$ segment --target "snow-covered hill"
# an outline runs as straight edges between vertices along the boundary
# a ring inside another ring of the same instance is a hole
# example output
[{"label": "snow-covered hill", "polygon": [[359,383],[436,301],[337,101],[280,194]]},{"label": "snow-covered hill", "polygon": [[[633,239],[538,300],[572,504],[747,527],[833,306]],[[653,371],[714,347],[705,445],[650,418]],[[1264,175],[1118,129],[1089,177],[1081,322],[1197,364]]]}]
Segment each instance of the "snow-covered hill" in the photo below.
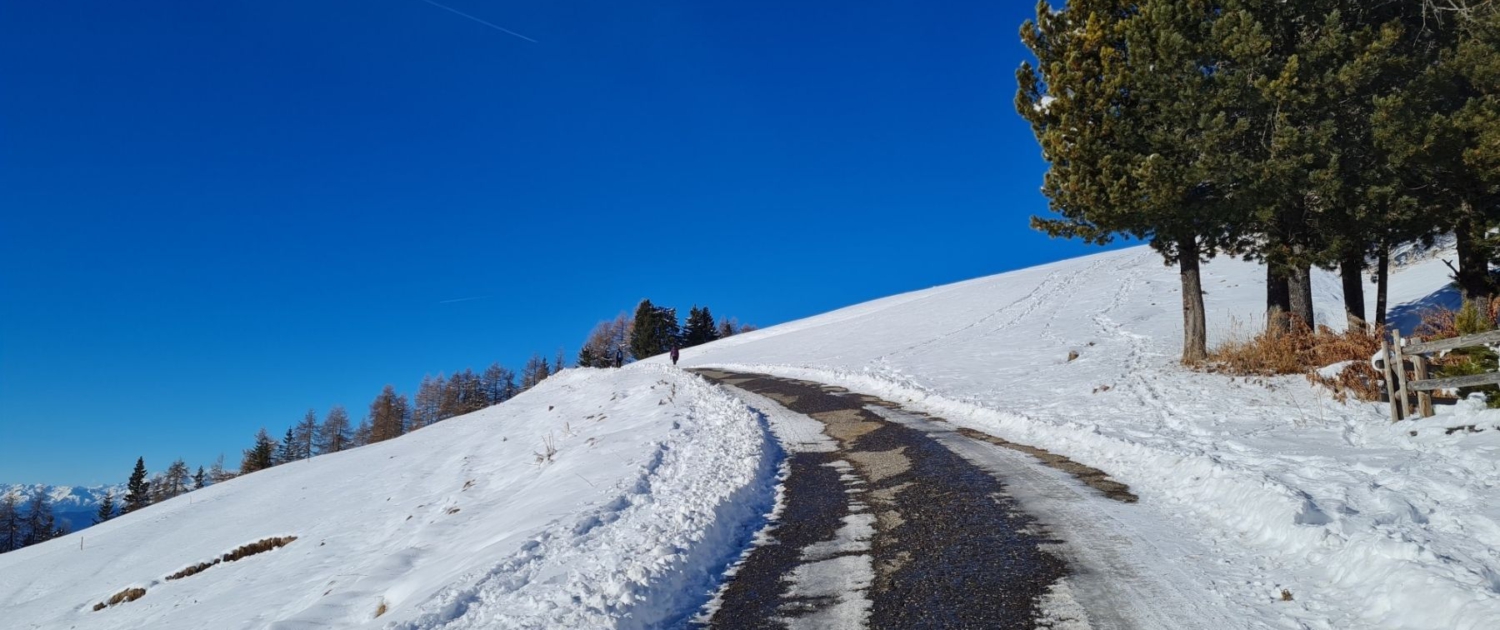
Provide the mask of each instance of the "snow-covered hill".
[{"label": "snow-covered hill", "polygon": [[76,531],[90,526],[101,502],[107,494],[113,493],[117,502],[126,492],[124,484],[91,486],[64,486],[41,484],[0,484],[0,496],[14,493],[23,505],[39,492],[47,493],[57,519],[67,524],[69,531]]},{"label": "snow-covered hill", "polygon": [[[1432,419],[1390,425],[1383,404],[1337,402],[1299,376],[1255,381],[1190,371],[1176,364],[1181,336],[1177,274],[1144,248],[1107,253],[887,298],[683,351],[684,365],[716,365],[820,380],[873,394],[1102,469],[1141,496],[1128,510],[1134,531],[1190,539],[1192,544],[1159,546],[1145,537],[1101,536],[1072,544],[1125,548],[1144,574],[1189,597],[1226,628],[1500,628],[1500,413],[1467,402]],[[654,359],[619,370],[570,370],[506,404],[439,424],[393,441],[264,471],[160,504],[76,535],[0,556],[0,605],[7,628],[654,627],[673,624],[708,597],[719,571],[747,539],[772,501],[777,451],[759,417],[721,391]],[[1262,267],[1221,258],[1204,267],[1211,340],[1255,328],[1263,303]],[[1394,320],[1409,325],[1420,305],[1451,301],[1443,262],[1414,256],[1393,278]],[[165,577],[261,539],[295,535],[291,544],[173,581]],[[1320,319],[1342,326],[1338,278],[1320,274],[1315,280]],[[94,605],[132,586],[146,589],[143,597],[95,612]],[[1179,628],[1203,626],[1186,610]],[[1182,557],[1172,549],[1207,550]]]},{"label": "snow-covered hill", "polygon": [[[179,497],[63,538],[0,556],[0,604],[6,628],[249,628],[368,627],[435,628],[658,626],[683,617],[707,600],[721,570],[745,543],[772,502],[776,454],[760,418],[721,391],[681,372],[648,365],[626,370],[571,370],[505,404],[443,422],[395,440],[269,469]],[[291,544],[175,579],[167,577],[262,539],[291,536]],[[145,589],[143,597],[95,611],[94,606],[131,587]]]},{"label": "snow-covered hill", "polygon": [[[1187,370],[1177,363],[1182,335],[1177,272],[1144,247],[1092,256],[887,298],[686,350],[682,362],[818,380],[898,401],[1004,438],[1041,447],[1104,470],[1141,493],[1142,518],[1154,518],[1203,539],[1218,557],[1163,558],[1150,571],[1208,598],[1204,605],[1234,609],[1247,627],[1500,629],[1500,414],[1470,400],[1429,420],[1390,424],[1384,404],[1340,403],[1302,377],[1270,378],[1263,383]],[[1221,257],[1203,268],[1211,342],[1261,326],[1264,267]],[[1422,305],[1455,302],[1441,257],[1414,258],[1393,277],[1393,320],[1410,330]],[[1320,322],[1341,330],[1344,318],[1338,277],[1319,273],[1314,281]],[[1459,424],[1484,430],[1447,432]]]}]

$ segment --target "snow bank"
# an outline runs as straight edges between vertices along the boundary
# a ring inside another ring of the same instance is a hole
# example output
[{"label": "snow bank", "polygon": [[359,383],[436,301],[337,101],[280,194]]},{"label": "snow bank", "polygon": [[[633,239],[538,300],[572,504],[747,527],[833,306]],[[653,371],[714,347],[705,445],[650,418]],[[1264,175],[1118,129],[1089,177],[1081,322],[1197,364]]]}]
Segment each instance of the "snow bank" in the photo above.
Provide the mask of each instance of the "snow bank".
[{"label": "snow bank", "polygon": [[[773,499],[777,455],[762,419],[734,398],[674,369],[644,365],[622,370],[569,370],[505,404],[434,425],[396,440],[270,469],[181,497],[68,537],[0,556],[0,604],[7,627],[138,628],[390,627],[399,628],[560,627],[652,627],[682,619],[708,599],[722,570],[748,541]],[[289,545],[168,582],[165,576],[265,537],[297,536]],[[146,588],[145,597],[95,612],[93,605],[128,587]]]}]

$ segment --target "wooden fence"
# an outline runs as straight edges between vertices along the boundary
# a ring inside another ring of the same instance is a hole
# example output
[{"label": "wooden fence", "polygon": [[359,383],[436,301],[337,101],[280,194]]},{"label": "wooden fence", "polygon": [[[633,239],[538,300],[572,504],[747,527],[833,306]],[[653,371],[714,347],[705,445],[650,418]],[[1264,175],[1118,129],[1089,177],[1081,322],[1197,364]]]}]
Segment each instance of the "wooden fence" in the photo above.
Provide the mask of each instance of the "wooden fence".
[{"label": "wooden fence", "polygon": [[[1416,394],[1416,411],[1424,417],[1431,417],[1433,413],[1432,391],[1495,384],[1500,384],[1500,372],[1444,378],[1429,378],[1429,361],[1426,355],[1464,348],[1500,344],[1500,330],[1455,338],[1424,342],[1409,343],[1396,331],[1391,342],[1382,341],[1383,374],[1391,406],[1392,421],[1398,421],[1413,415],[1412,393]],[[1412,376],[1408,376],[1406,367],[1409,359]]]}]

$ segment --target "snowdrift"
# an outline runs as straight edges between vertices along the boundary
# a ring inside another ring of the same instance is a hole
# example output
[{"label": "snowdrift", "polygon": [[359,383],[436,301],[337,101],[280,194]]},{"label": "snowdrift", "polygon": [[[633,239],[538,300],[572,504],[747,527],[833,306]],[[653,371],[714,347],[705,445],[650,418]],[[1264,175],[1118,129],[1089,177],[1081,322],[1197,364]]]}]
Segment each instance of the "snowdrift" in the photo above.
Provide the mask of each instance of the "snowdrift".
[{"label": "snowdrift", "polygon": [[[684,618],[709,599],[719,576],[772,505],[777,453],[761,417],[722,392],[676,370],[644,365],[625,370],[567,370],[512,401],[374,445],[269,469],[183,496],[58,540],[0,556],[0,606],[7,628],[299,628],[322,627],[465,628],[526,627],[655,627]],[[107,605],[111,596],[144,588],[138,599]]]}]

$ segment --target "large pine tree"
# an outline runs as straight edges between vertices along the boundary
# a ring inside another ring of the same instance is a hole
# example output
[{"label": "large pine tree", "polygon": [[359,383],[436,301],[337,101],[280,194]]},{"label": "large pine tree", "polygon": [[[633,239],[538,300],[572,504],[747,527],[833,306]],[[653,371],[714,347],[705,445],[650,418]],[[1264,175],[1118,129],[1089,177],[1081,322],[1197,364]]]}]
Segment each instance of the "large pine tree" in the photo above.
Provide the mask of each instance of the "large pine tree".
[{"label": "large pine tree", "polygon": [[137,462],[127,482],[127,493],[125,497],[122,514],[130,513],[150,505],[150,486],[147,480],[147,472],[142,456]]},{"label": "large pine tree", "polygon": [[52,539],[57,533],[57,529],[55,517],[49,495],[44,491],[37,491],[29,500],[26,507],[27,511],[24,523],[25,527],[25,537],[22,544],[26,546],[34,545]]},{"label": "large pine tree", "polygon": [[1031,124],[1050,168],[1042,184],[1054,217],[1033,217],[1032,226],[1049,234],[1103,245],[1123,234],[1146,242],[1180,271],[1184,332],[1182,359],[1190,364],[1206,358],[1206,320],[1199,263],[1242,242],[1247,201],[1236,194],[1249,168],[1241,158],[1243,148],[1255,141],[1243,108],[1245,84],[1234,80],[1237,69],[1223,63],[1227,47],[1241,44],[1253,24],[1239,11],[1207,3],[1167,0],[1074,0],[1058,11],[1041,1],[1037,20],[1022,27],[1022,38],[1039,63],[1021,65],[1016,108]]}]

